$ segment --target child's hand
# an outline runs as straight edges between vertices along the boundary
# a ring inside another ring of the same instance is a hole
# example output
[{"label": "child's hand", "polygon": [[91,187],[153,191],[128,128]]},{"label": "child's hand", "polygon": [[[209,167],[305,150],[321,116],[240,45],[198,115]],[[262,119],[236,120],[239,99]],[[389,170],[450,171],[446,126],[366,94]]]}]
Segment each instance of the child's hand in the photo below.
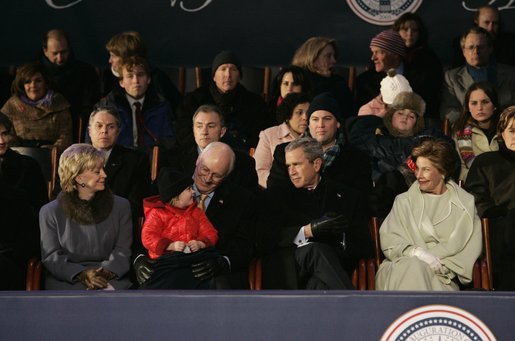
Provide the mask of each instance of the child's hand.
[{"label": "child's hand", "polygon": [[204,243],[201,241],[194,240],[190,240],[188,243],[188,245],[191,251],[194,252],[195,252],[206,247],[205,243]]},{"label": "child's hand", "polygon": [[176,241],[169,244],[169,245],[167,248],[168,251],[174,251],[183,252],[187,244],[184,242],[180,241]]}]

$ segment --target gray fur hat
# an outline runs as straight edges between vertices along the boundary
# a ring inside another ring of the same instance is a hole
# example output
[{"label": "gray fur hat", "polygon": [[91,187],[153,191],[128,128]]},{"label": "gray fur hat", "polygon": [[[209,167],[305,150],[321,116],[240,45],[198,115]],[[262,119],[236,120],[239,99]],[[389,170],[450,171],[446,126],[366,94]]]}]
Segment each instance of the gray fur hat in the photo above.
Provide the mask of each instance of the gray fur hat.
[{"label": "gray fur hat", "polygon": [[391,106],[393,108],[396,110],[408,109],[416,113],[418,117],[423,117],[426,109],[426,104],[422,97],[417,94],[413,92],[400,92],[395,98]]}]

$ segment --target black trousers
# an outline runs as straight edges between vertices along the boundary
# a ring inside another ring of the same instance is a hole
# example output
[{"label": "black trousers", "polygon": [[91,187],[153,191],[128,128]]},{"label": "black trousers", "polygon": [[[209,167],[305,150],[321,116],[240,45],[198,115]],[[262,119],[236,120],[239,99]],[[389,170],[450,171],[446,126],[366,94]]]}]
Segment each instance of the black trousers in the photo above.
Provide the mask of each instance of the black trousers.
[{"label": "black trousers", "polygon": [[351,281],[343,266],[343,250],[339,246],[316,242],[299,247],[279,248],[269,255],[262,257],[263,275],[263,289],[283,289],[338,290],[354,289]]}]

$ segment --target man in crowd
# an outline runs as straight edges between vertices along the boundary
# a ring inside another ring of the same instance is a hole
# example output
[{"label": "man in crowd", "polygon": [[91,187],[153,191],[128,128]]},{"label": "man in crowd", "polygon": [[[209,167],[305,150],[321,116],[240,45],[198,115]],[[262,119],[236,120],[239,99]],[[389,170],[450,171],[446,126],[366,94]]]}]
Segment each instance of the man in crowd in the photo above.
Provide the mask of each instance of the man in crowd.
[{"label": "man in crowd", "polygon": [[[315,97],[310,104],[307,113],[309,134],[322,145],[324,156],[324,163],[320,173],[325,177],[330,178],[336,182],[352,187],[360,191],[366,195],[371,191],[372,186],[370,162],[367,154],[349,145],[345,140],[343,133],[343,125],[341,112],[336,99],[326,92]],[[285,149],[287,142],[277,146],[274,152],[274,159],[269,177],[267,181],[267,188],[283,185],[291,185],[285,160]]]},{"label": "man in crowd", "polygon": [[[193,116],[193,131],[195,142],[195,146],[177,146],[167,152],[166,159],[164,163],[173,169],[184,174],[192,174],[195,168],[196,162],[199,155],[210,143],[219,141],[223,138],[227,131],[221,111],[216,105],[210,104],[205,104],[198,108]],[[237,182],[237,183],[253,192],[258,189],[258,182],[254,159],[247,153],[235,150],[235,156],[236,156],[234,169],[229,176]]]},{"label": "man in crowd", "polygon": [[264,194],[258,233],[258,248],[262,254],[263,274],[263,289],[318,289],[322,290],[341,289],[354,289],[350,279],[350,274],[355,267],[359,258],[368,256],[371,252],[371,244],[367,226],[366,202],[362,193],[344,185],[334,182],[328,177],[321,176],[324,160],[324,154],[321,143],[311,138],[305,137],[289,143],[286,149],[286,163],[290,180],[293,186],[281,186],[267,189]]},{"label": "man in crowd", "polygon": [[[211,142],[198,157],[193,175],[195,196],[199,206],[205,209],[206,215],[218,232],[218,241],[215,247],[222,256],[216,259],[193,265],[192,270],[195,277],[205,280],[215,277],[218,289],[245,289],[249,288],[248,277],[248,266],[254,254],[255,244],[255,195],[228,178],[234,167],[235,155],[232,149],[227,145],[221,142]],[[134,266],[140,284],[148,279],[152,271],[151,261],[143,253],[136,257]]]},{"label": "man in crowd", "polygon": [[247,90],[240,82],[242,75],[242,67],[239,58],[233,53],[229,51],[221,51],[214,59],[212,65],[212,81],[185,96],[183,103],[177,109],[178,120],[176,126],[179,141],[184,145],[193,143],[191,119],[198,107],[203,104],[214,104],[219,107],[224,117],[227,131],[222,141],[230,145],[235,149],[247,152],[257,145],[260,131],[266,128],[271,124],[266,105],[261,97]]},{"label": "man in crowd", "polygon": [[[87,121],[90,113],[94,105],[100,98],[100,83],[98,75],[93,66],[75,58],[68,35],[63,30],[57,29],[52,29],[45,34],[42,41],[42,50],[41,61],[53,83],[54,90],[62,94],[70,104],[70,108],[72,116],[73,130],[73,141],[78,142],[81,138],[84,142],[84,134]],[[79,132],[79,119],[82,119],[84,130]]]},{"label": "man in crowd", "polygon": [[496,88],[500,107],[500,112],[504,108],[515,103],[515,68],[511,66],[495,62],[492,58],[493,46],[493,42],[490,34],[484,29],[480,27],[472,27],[462,36],[460,44],[466,63],[459,67],[450,70],[445,73],[445,83],[443,89],[440,113],[443,119],[447,118],[452,124],[457,120],[461,111],[466,92],[473,83],[483,81],[488,81]]}]

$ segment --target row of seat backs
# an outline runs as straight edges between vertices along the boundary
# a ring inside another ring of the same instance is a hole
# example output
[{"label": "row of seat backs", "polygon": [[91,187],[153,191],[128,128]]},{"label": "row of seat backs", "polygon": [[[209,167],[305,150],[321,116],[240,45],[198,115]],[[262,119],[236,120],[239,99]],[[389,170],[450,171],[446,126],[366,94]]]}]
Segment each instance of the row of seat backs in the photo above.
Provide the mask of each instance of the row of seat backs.
[{"label": "row of seat backs", "polygon": [[[162,68],[176,86],[180,93],[184,94],[202,86],[207,84],[212,78],[211,67],[205,66],[195,66],[191,68],[183,67],[170,67],[164,66]],[[272,81],[281,69],[281,67],[269,66],[242,66],[243,77],[241,80],[241,84],[250,91],[262,96],[264,100],[268,100],[271,91]],[[356,75],[356,66],[335,66],[334,73],[343,77],[348,80],[349,89],[353,92],[354,90]]]}]

